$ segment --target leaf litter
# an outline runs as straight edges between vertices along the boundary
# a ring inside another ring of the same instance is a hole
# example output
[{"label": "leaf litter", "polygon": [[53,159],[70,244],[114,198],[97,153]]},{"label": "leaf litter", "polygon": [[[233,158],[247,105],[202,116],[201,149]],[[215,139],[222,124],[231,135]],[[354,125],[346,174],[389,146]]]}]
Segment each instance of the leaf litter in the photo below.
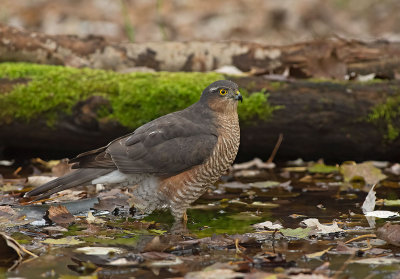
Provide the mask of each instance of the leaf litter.
[{"label": "leaf litter", "polygon": [[[378,162],[355,163],[347,162],[340,165],[327,165],[321,160],[317,162],[305,162],[301,159],[279,166],[258,159],[233,166],[222,182],[212,187],[189,209],[187,231],[171,232],[172,218],[168,212],[156,212],[148,216],[133,214],[129,187],[116,188],[104,187],[82,187],[53,195],[50,199],[34,203],[23,198],[24,192],[69,170],[65,161],[46,162],[36,159],[29,163],[35,165],[35,175],[24,177],[26,170],[22,167],[3,174],[0,191],[0,230],[10,244],[0,248],[0,254],[10,250],[15,260],[0,265],[10,268],[6,276],[27,278],[41,265],[58,277],[85,275],[93,278],[118,275],[123,271],[124,276],[207,278],[312,278],[328,278],[329,274],[339,274],[345,270],[353,278],[359,278],[353,266],[359,264],[384,276],[395,273],[376,266],[397,265],[397,248],[400,242],[399,216],[389,213],[390,222],[385,224],[379,212],[392,212],[385,207],[398,206],[397,197],[392,191],[400,187],[396,163]],[[367,218],[372,218],[375,223],[372,227]],[[35,254],[40,256],[31,261]],[[330,265],[332,259],[336,264]],[[376,183],[374,187],[368,185]]]}]

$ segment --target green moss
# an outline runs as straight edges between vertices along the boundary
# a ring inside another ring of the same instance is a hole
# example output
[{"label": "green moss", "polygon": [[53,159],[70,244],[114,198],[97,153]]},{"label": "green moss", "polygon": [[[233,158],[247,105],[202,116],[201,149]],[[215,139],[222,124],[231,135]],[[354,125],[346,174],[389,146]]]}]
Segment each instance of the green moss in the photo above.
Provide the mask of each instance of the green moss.
[{"label": "green moss", "polygon": [[263,90],[249,94],[246,89],[240,89],[241,94],[244,96],[243,104],[239,104],[238,108],[238,112],[241,120],[248,122],[256,118],[263,120],[265,120],[271,117],[274,111],[284,108],[283,106],[275,106],[271,105],[268,101],[269,94]]},{"label": "green moss", "polygon": [[377,105],[368,116],[368,121],[375,124],[384,123],[386,130],[385,139],[392,141],[398,138],[400,134],[400,129],[398,121],[400,114],[400,95],[395,97],[388,97],[385,103]]},{"label": "green moss", "polygon": [[[114,119],[129,128],[135,128],[153,119],[173,111],[182,109],[197,101],[203,89],[215,80],[224,79],[223,75],[215,73],[172,73],[168,72],[150,73],[134,73],[124,74],[111,71],[90,69],[79,69],[67,67],[21,63],[0,63],[0,78],[16,79],[21,78],[30,79],[28,83],[15,85],[11,92],[0,92],[0,124],[16,118],[28,122],[38,118],[44,118],[51,127],[61,115],[71,113],[73,107],[78,101],[85,100],[91,96],[101,96],[110,101],[111,109],[104,109],[99,112],[100,118]],[[266,102],[269,95],[262,92],[246,94],[245,102],[240,106],[241,119],[268,118],[276,108],[269,106]]]}]

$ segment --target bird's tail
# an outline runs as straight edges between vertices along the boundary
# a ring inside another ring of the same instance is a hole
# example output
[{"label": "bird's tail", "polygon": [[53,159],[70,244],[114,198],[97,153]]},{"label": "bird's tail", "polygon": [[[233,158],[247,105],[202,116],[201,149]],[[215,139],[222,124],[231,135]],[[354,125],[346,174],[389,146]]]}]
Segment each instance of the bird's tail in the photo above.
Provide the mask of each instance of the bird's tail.
[{"label": "bird's tail", "polygon": [[48,182],[36,188],[25,194],[26,198],[27,197],[37,196],[35,200],[46,198],[53,194],[63,190],[65,190],[73,187],[82,185],[92,181],[93,179],[108,173],[113,170],[107,169],[83,168],[85,169],[79,169],[63,176]]}]

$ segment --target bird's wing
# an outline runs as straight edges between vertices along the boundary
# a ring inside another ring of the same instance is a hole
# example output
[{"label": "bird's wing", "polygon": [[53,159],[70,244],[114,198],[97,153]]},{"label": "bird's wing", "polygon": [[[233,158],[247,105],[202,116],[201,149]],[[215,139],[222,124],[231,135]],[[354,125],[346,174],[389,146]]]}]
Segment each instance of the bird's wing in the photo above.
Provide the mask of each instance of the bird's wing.
[{"label": "bird's wing", "polygon": [[70,161],[76,163],[75,167],[82,168],[92,167],[93,168],[117,168],[124,173],[153,173],[163,175],[172,175],[191,168],[204,162],[211,154],[217,141],[217,135],[216,130],[207,125],[195,123],[185,118],[178,114],[171,114],[150,122],[139,128],[133,133],[113,141],[106,147],[84,153]]}]

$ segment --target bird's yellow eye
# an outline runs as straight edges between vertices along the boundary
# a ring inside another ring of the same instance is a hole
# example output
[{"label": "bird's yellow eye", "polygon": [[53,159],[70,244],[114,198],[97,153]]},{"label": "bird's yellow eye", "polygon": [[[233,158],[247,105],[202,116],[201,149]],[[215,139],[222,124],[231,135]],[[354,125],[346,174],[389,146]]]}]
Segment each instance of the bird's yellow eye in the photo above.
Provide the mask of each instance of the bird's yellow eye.
[{"label": "bird's yellow eye", "polygon": [[220,89],[220,95],[226,95],[228,92],[226,89]]}]

